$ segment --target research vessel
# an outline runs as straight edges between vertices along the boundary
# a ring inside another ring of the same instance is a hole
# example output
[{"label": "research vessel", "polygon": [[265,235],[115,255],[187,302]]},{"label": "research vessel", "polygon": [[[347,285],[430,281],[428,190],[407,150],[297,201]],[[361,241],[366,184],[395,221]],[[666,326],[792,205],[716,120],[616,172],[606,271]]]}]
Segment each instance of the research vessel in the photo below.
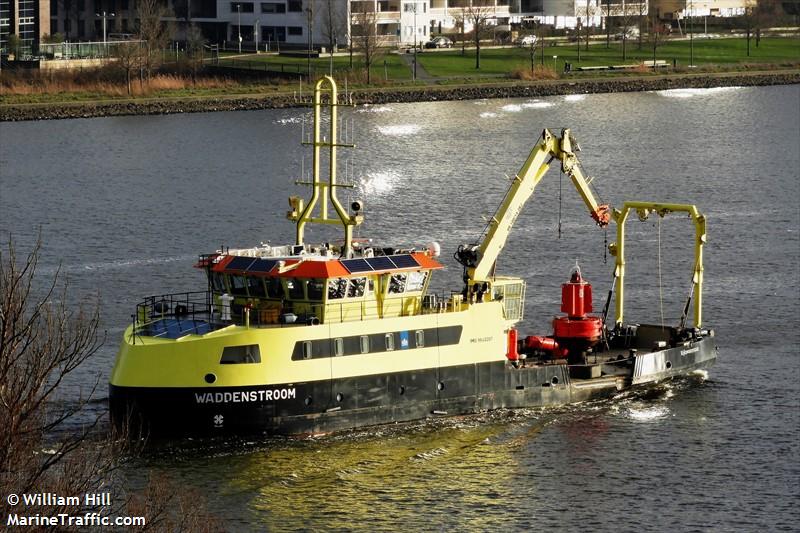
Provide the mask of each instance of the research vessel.
[{"label": "research vessel", "polygon": [[[360,200],[344,206],[337,196],[337,149],[348,145],[337,138],[338,93],[334,79],[325,76],[314,90],[313,161],[310,198],[290,197],[288,218],[297,224],[294,243],[219,250],[201,256],[195,266],[205,272],[208,284],[200,291],[152,296],[139,303],[123,338],[110,379],[110,411],[116,424],[134,423],[158,434],[260,433],[273,434],[318,434],[358,427],[498,409],[562,405],[606,396],[710,367],[716,358],[715,334],[702,323],[703,247],[706,241],[706,218],[692,205],[626,201],[619,210],[598,204],[577,159],[577,144],[568,128],[558,134],[544,130],[479,240],[456,249],[453,257],[463,268],[463,285],[445,296],[429,291],[432,276],[443,267],[438,246],[396,248],[353,237],[353,229],[365,220]],[[577,267],[562,285],[562,314],[553,318],[553,331],[524,336],[516,329],[523,317],[526,281],[496,273],[496,263],[517,216],[554,160],[570,178],[597,225],[616,224],[616,241],[608,247],[615,259],[612,290],[615,295],[613,323],[608,324],[611,291],[601,314],[593,314],[592,288]],[[695,223],[693,285],[679,324],[669,326],[628,321],[624,315],[625,223],[631,212],[642,218],[683,212]],[[344,229],[340,242],[308,243],[303,232],[307,224],[331,224]]]}]

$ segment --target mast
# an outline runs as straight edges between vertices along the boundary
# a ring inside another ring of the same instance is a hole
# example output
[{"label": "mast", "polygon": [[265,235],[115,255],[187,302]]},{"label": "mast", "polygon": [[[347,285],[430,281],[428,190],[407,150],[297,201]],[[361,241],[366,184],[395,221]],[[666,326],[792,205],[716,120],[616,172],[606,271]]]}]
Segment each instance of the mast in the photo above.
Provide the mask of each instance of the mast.
[{"label": "mast", "polygon": [[[336,188],[341,187],[352,188],[351,184],[337,183],[337,147],[353,148],[355,144],[339,143],[337,128],[337,107],[344,104],[338,104],[338,88],[332,77],[326,75],[316,83],[313,102],[314,114],[314,137],[312,142],[302,142],[303,145],[311,145],[313,149],[312,181],[299,180],[294,183],[312,186],[312,195],[305,207],[302,197],[293,196],[288,199],[292,209],[287,213],[287,218],[296,222],[296,245],[303,245],[305,225],[309,222],[313,223],[343,226],[345,233],[342,257],[351,257],[353,253],[353,228],[363,222],[361,202],[354,202],[353,207],[355,212],[351,215],[341,204],[337,196]],[[321,180],[321,151],[326,148],[329,152],[329,164],[327,180]],[[327,137],[321,135],[323,112],[325,107],[329,121],[329,131]],[[329,204],[333,206],[336,217],[329,216]],[[315,208],[319,202],[319,213],[315,216]],[[326,92],[328,96],[323,103],[323,96]]]}]

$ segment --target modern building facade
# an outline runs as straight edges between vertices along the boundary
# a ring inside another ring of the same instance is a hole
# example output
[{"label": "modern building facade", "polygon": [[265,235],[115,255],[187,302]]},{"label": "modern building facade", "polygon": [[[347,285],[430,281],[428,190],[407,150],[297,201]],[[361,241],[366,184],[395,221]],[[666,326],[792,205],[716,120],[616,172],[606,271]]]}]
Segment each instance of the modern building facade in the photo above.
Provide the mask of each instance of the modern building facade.
[{"label": "modern building facade", "polygon": [[[23,54],[31,53],[37,49],[42,37],[50,33],[50,0],[0,0],[0,51]],[[10,50],[9,43],[13,43],[12,34],[18,38],[16,50]]]},{"label": "modern building facade", "polygon": [[[734,16],[742,13],[746,0],[165,0],[174,15],[168,19],[173,25],[175,39],[182,40],[189,24],[197,25],[209,41],[235,47],[240,40],[247,49],[276,50],[282,47],[346,47],[359,29],[355,28],[363,19],[358,14],[367,11],[383,46],[406,46],[428,42],[433,34],[445,33],[470,32],[473,28],[470,14],[480,10],[486,24],[507,29],[513,24],[531,20],[558,28],[602,27],[610,17],[615,26],[634,24],[633,19],[656,12],[663,19],[680,18],[688,14],[695,16]],[[48,6],[50,19],[41,16],[42,6],[49,0],[0,0],[3,21],[30,26],[28,16],[19,17],[15,13],[28,13],[32,6],[38,6],[41,18],[45,23],[35,27],[32,33],[60,32],[69,40],[102,40],[104,12],[108,36],[125,35],[136,31],[136,0],[50,0]]]}]

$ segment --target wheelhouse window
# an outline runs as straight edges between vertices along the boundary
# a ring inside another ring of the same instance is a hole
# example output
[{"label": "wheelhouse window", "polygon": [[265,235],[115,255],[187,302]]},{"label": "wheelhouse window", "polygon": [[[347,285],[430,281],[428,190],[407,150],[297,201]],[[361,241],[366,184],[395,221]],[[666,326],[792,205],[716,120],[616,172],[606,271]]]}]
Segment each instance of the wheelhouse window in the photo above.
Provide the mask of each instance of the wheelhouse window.
[{"label": "wheelhouse window", "polygon": [[308,299],[312,301],[322,301],[325,287],[325,280],[321,279],[309,279],[307,285]]},{"label": "wheelhouse window", "polygon": [[349,281],[347,291],[347,297],[362,297],[365,291],[367,278],[363,277],[358,278],[351,278]]},{"label": "wheelhouse window", "polygon": [[407,275],[404,273],[400,273],[391,275],[389,286],[389,294],[398,294],[404,292],[407,280]]},{"label": "wheelhouse window", "polygon": [[267,278],[265,281],[267,292],[268,297],[273,298],[284,298],[284,293],[282,285],[280,278]]},{"label": "wheelhouse window", "polygon": [[223,293],[227,291],[224,279],[224,275],[220,273],[214,272],[209,272],[210,283],[213,292]]},{"label": "wheelhouse window", "polygon": [[290,299],[297,300],[301,300],[305,299],[305,292],[304,290],[305,280],[294,278],[286,278],[286,284],[287,292]]},{"label": "wheelhouse window", "polygon": [[345,278],[336,278],[328,280],[328,300],[336,299],[340,299],[345,297],[347,290],[348,280]]},{"label": "wheelhouse window", "polygon": [[247,296],[247,288],[246,279],[242,276],[230,275],[229,280],[230,293],[237,296]]},{"label": "wheelhouse window", "polygon": [[251,297],[266,297],[266,292],[264,284],[262,278],[253,276],[247,277],[248,292]]},{"label": "wheelhouse window", "polygon": [[418,272],[410,272],[407,279],[406,292],[421,291],[424,287],[427,276],[427,272]]}]

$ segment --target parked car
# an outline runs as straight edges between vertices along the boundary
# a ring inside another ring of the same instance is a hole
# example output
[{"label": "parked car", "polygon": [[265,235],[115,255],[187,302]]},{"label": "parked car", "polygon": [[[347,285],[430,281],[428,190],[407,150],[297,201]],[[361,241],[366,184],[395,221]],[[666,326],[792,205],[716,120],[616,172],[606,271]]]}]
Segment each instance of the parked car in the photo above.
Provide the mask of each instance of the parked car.
[{"label": "parked car", "polygon": [[430,48],[428,49],[437,48],[451,48],[453,43],[448,37],[442,36],[438,36],[433,39],[425,44],[425,48]]},{"label": "parked car", "polygon": [[516,42],[517,45],[524,48],[534,46],[537,42],[537,37],[534,35],[526,35],[518,38]]}]

